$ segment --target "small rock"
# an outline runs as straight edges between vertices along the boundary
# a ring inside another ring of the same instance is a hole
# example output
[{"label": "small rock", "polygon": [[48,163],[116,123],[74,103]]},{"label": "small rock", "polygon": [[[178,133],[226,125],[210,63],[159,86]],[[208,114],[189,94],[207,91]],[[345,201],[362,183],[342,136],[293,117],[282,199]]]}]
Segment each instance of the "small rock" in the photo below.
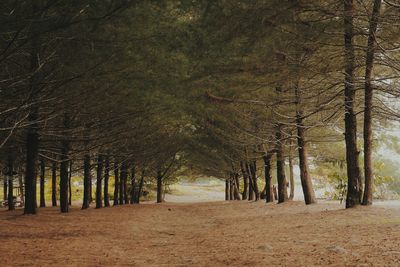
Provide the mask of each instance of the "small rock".
[{"label": "small rock", "polygon": [[347,250],[342,247],[336,245],[332,245],[325,248],[328,249],[330,251],[338,253],[347,253]]},{"label": "small rock", "polygon": [[268,244],[263,244],[265,245],[261,245],[257,247],[257,249],[267,252],[272,251],[273,247],[272,246]]}]

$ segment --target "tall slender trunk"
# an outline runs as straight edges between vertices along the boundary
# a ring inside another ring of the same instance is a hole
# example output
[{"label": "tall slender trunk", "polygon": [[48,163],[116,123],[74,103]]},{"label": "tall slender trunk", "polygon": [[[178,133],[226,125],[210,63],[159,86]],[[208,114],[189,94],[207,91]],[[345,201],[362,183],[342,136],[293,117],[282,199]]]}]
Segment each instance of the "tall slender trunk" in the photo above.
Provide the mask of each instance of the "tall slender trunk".
[{"label": "tall slender trunk", "polygon": [[54,161],[52,164],[52,205],[53,207],[57,206],[57,191],[56,187],[57,173],[57,163]]},{"label": "tall slender trunk", "polygon": [[3,192],[3,200],[6,201],[8,200],[8,178],[7,174],[4,174]]},{"label": "tall slender trunk", "polygon": [[158,170],[157,173],[157,203],[159,203],[163,202],[162,193],[163,193],[162,190],[162,175],[161,170]]},{"label": "tall slender trunk", "polygon": [[124,184],[123,193],[124,191],[124,202],[125,204],[129,204],[129,200],[128,187],[128,166],[127,166],[125,171]]},{"label": "tall slender trunk", "polygon": [[113,202],[113,206],[118,205],[118,201],[119,185],[119,167],[118,162],[115,162],[114,165],[114,178],[115,176],[114,191]]},{"label": "tall slender trunk", "polygon": [[40,162],[40,171],[41,169],[40,176],[40,207],[44,207],[46,206],[45,201],[45,163],[43,159],[41,159]]},{"label": "tall slender trunk", "polygon": [[288,197],[287,192],[287,183],[285,173],[285,163],[283,146],[282,133],[282,126],[278,124],[278,128],[276,133],[277,149],[277,170],[278,192],[278,203],[282,203],[286,201]]},{"label": "tall slender trunk", "polygon": [[96,185],[96,208],[102,208],[102,187],[103,169],[103,157],[100,153],[98,156],[97,165]]},{"label": "tall slender trunk", "polygon": [[91,182],[91,176],[90,171],[91,173],[91,168],[90,164],[91,164],[90,154],[89,153],[84,155],[84,185],[83,200],[82,209],[86,209],[89,208],[90,202],[90,195],[89,197],[90,191],[89,185]]},{"label": "tall slender trunk", "polygon": [[245,170],[244,162],[242,161],[240,161],[240,166],[243,178],[243,184],[244,188],[243,189],[242,198],[243,200],[247,200],[248,199],[248,195],[249,179],[247,174]]},{"label": "tall slender trunk", "polygon": [[144,185],[145,169],[146,168],[142,167],[141,178],[139,185],[138,191],[136,197],[136,201],[134,201],[138,204],[139,204],[141,195],[142,193],[143,185]]},{"label": "tall slender trunk", "polygon": [[69,191],[68,203],[71,207],[72,203],[72,165],[73,163],[71,159],[69,162],[69,168],[68,185],[68,193]]},{"label": "tall slender trunk", "polygon": [[[68,212],[69,205],[68,204],[68,188],[69,170],[68,172],[69,166],[69,153],[70,145],[68,140],[67,133],[65,133],[63,138],[64,138],[61,143],[62,147],[61,163],[60,168],[60,208],[62,213],[64,213]],[[65,130],[68,130],[70,127],[70,118],[68,114],[64,114],[64,118],[63,121]]]},{"label": "tall slender trunk", "polygon": [[239,175],[236,171],[234,174],[234,184],[235,188],[234,192],[236,200],[241,200],[240,192]]},{"label": "tall slender trunk", "polygon": [[104,205],[105,207],[109,207],[110,206],[109,199],[109,194],[108,190],[109,184],[109,180],[110,162],[109,155],[107,155],[105,159],[105,165],[104,182]]},{"label": "tall slender trunk", "polygon": [[356,98],[356,92],[354,84],[355,80],[355,58],[353,40],[354,36],[353,29],[354,29],[353,22],[354,11],[353,0],[344,0],[344,32],[345,58],[345,81],[344,85],[345,99],[345,133],[346,155],[348,182],[348,188],[346,202],[346,209],[360,204],[362,191],[362,187],[359,163],[358,161],[359,153],[357,146],[357,122],[355,110],[354,110]]},{"label": "tall slender trunk", "polygon": [[365,183],[365,187],[363,199],[363,205],[371,205],[373,200],[373,189],[374,179],[372,157],[372,145],[373,141],[372,134],[372,120],[373,98],[372,73],[374,64],[374,56],[376,48],[376,34],[377,28],[379,21],[379,17],[381,5],[381,0],[375,0],[371,17],[369,29],[368,43],[366,57],[365,82],[364,89],[365,87],[365,99],[364,122],[364,129],[363,133],[364,137],[364,163]]},{"label": "tall slender trunk", "polygon": [[229,182],[230,186],[229,189],[230,187],[230,193],[229,191],[230,195],[230,200],[234,200],[235,199],[234,196],[234,186],[232,176],[230,176]]},{"label": "tall slender trunk", "polygon": [[255,197],[254,186],[252,178],[252,176],[250,168],[250,164],[247,162],[246,163],[246,171],[248,175],[249,179],[249,191],[248,200],[253,200]]},{"label": "tall slender trunk", "polygon": [[18,174],[18,179],[20,191],[20,197],[23,204],[25,200],[24,193],[24,188],[23,173],[21,168],[20,167]]},{"label": "tall slender trunk", "polygon": [[271,168],[271,160],[272,154],[267,152],[263,157],[264,162],[264,166],[266,190],[266,202],[274,202],[273,189],[272,183]]},{"label": "tall slender trunk", "polygon": [[135,179],[136,181],[135,169],[135,165],[133,165],[131,169],[131,180],[130,197],[130,202],[132,205],[135,201],[136,187],[136,183]]},{"label": "tall slender trunk", "polygon": [[260,196],[258,187],[257,176],[257,172],[256,161],[252,161],[254,162],[250,163],[250,169],[251,175],[250,175],[252,183],[253,190],[255,195],[255,201],[258,201]]},{"label": "tall slender trunk", "polygon": [[14,161],[12,156],[10,154],[8,157],[8,162],[7,166],[8,172],[8,196],[7,200],[8,204],[8,211],[15,210],[14,200],[13,187],[13,181],[14,169],[13,165]]},{"label": "tall slender trunk", "polygon": [[124,204],[125,194],[125,188],[127,172],[127,166],[125,162],[123,162],[121,166],[120,182],[119,185],[119,203],[120,205]]},{"label": "tall slender trunk", "polygon": [[317,202],[315,197],[315,193],[313,188],[312,181],[309,171],[307,145],[305,138],[305,128],[303,120],[303,116],[302,97],[298,84],[295,88],[296,118],[297,141],[299,157],[300,179],[301,181],[304,198],[306,204],[312,204]]},{"label": "tall slender trunk", "polygon": [[290,151],[289,153],[288,159],[289,163],[289,181],[290,189],[289,200],[293,200],[294,198],[294,188],[295,190],[294,184],[294,180],[293,163],[293,159]]},{"label": "tall slender trunk", "polygon": [[230,183],[228,179],[225,179],[225,200],[228,200],[226,201],[230,200]]}]

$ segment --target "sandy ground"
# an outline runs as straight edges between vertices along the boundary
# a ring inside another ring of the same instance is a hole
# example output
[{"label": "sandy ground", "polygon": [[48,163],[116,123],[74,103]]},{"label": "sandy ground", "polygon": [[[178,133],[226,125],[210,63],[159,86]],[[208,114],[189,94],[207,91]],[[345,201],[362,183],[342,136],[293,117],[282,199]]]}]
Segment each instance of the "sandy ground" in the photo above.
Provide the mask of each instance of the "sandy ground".
[{"label": "sandy ground", "polygon": [[400,266],[400,207],[362,207],[350,210],[344,210],[337,204],[328,203],[306,206],[299,202],[293,202],[279,205],[260,202],[231,201],[227,202],[192,203],[187,204],[177,203],[130,205],[81,211],[77,206],[68,214],[60,214],[58,209],[50,208],[40,209],[40,214],[35,216],[24,216],[20,210],[14,212],[0,211],[0,266],[6,266],[257,266],[337,266],[350,265],[369,266],[373,265],[390,266]]}]

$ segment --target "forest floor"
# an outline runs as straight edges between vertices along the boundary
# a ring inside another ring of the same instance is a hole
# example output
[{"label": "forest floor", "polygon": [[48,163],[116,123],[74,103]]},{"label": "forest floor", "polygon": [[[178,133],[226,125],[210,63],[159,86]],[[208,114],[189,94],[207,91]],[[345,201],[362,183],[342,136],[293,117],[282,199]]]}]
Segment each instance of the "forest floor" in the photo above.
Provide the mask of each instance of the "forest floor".
[{"label": "forest floor", "polygon": [[360,207],[354,209],[344,210],[340,205],[332,203],[323,203],[307,206],[300,202],[291,202],[283,204],[266,204],[262,201],[254,202],[238,201],[201,203],[173,203],[130,205],[99,209],[81,210],[74,206],[68,214],[60,214],[57,208],[40,209],[37,216],[24,216],[21,209],[13,212],[0,211],[0,266],[7,266],[256,266],[326,266],[361,265],[400,266],[400,206],[384,206]]}]

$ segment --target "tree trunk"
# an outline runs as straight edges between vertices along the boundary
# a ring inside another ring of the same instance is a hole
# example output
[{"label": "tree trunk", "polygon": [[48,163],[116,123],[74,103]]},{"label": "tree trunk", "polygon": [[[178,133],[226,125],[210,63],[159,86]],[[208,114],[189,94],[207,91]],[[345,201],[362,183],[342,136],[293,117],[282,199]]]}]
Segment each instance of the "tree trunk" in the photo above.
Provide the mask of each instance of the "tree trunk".
[{"label": "tree trunk", "polygon": [[240,191],[239,175],[238,173],[234,173],[234,180],[235,188],[234,192],[236,200],[241,200]]},{"label": "tree trunk", "polygon": [[252,183],[253,190],[255,197],[255,201],[258,201],[259,199],[259,192],[257,178],[257,172],[256,161],[253,161],[253,163],[250,163],[250,170],[251,174],[250,176]]},{"label": "tree trunk", "polygon": [[132,205],[135,201],[136,197],[135,198],[136,192],[136,183],[135,178],[136,180],[135,171],[135,167],[134,165],[131,169],[131,180],[130,197],[130,202]]},{"label": "tree trunk", "polygon": [[358,159],[359,153],[357,146],[357,122],[355,110],[354,110],[356,98],[356,92],[354,84],[355,78],[354,71],[355,73],[355,60],[353,40],[354,35],[353,30],[353,15],[354,11],[353,0],[344,0],[344,33],[345,55],[345,125],[346,160],[347,164],[348,188],[346,202],[346,209],[360,204],[362,191],[360,171]]},{"label": "tree trunk", "polygon": [[14,200],[13,187],[13,174],[14,176],[13,157],[10,155],[9,154],[7,167],[8,171],[8,196],[7,200],[8,204],[8,211],[15,210]]},{"label": "tree trunk", "polygon": [[230,200],[230,184],[228,179],[226,179],[225,182],[225,200],[228,200],[226,201]]},{"label": "tree trunk", "polygon": [[364,163],[365,183],[365,187],[363,199],[363,205],[371,205],[373,200],[373,189],[374,179],[372,157],[372,145],[373,141],[372,132],[373,87],[371,82],[372,78],[372,74],[374,63],[374,56],[376,48],[376,34],[377,28],[379,21],[379,17],[381,5],[381,0],[375,0],[371,17],[369,30],[368,43],[366,57],[365,82],[365,99],[364,122],[364,129],[363,133],[364,137]]},{"label": "tree trunk", "polygon": [[43,159],[41,159],[40,162],[41,169],[40,176],[40,207],[44,207],[46,206],[45,201],[45,163]]},{"label": "tree trunk", "polygon": [[293,200],[294,198],[294,180],[293,163],[293,159],[291,153],[290,153],[288,157],[289,163],[289,183],[290,189],[289,200]]},{"label": "tree trunk", "polygon": [[265,177],[265,181],[266,187],[265,185],[266,190],[265,194],[266,202],[274,202],[273,189],[272,183],[271,168],[271,160],[272,154],[268,153],[266,153],[263,157],[264,162],[265,166],[264,167]]},{"label": "tree trunk", "polygon": [[282,203],[286,201],[288,197],[287,194],[287,183],[285,173],[285,164],[284,153],[283,148],[282,133],[281,125],[278,125],[278,129],[276,134],[277,146],[277,170],[278,192],[278,203]]},{"label": "tree trunk", "polygon": [[97,166],[96,185],[96,208],[102,208],[102,185],[103,167],[103,157],[100,153],[98,156]]},{"label": "tree trunk", "polygon": [[230,200],[234,200],[235,199],[234,196],[234,186],[232,176],[230,176],[229,182],[230,186],[229,189],[230,187],[230,193],[229,191],[230,195]]},{"label": "tree trunk", "polygon": [[139,185],[138,191],[136,197],[136,203],[139,204],[140,200],[140,195],[141,197],[144,182],[145,170],[144,166],[142,169],[141,178]]},{"label": "tree trunk", "polygon": [[89,185],[91,182],[91,168],[90,164],[91,164],[90,154],[85,154],[84,157],[84,187],[83,200],[82,209],[86,209],[89,208],[90,204],[90,185]]},{"label": "tree trunk", "polygon": [[120,205],[124,204],[125,194],[125,188],[127,172],[127,167],[125,162],[123,162],[121,166],[120,182],[119,185],[119,203]]},{"label": "tree trunk", "polygon": [[70,160],[69,163],[69,169],[68,186],[69,190],[68,190],[69,192],[68,203],[71,207],[72,203],[72,160]]},{"label": "tree trunk", "polygon": [[163,191],[162,193],[162,174],[160,170],[158,170],[157,173],[157,203],[159,203],[163,202],[162,195]]},{"label": "tree trunk", "polygon": [[243,183],[244,187],[243,189],[242,198],[243,200],[247,200],[248,199],[249,183],[249,179],[245,169],[244,162],[242,161],[240,161],[240,166],[243,177]]},{"label": "tree trunk", "polygon": [[129,204],[129,200],[128,187],[128,166],[126,166],[124,181],[124,202],[125,204]]},{"label": "tree trunk", "polygon": [[252,176],[250,169],[250,165],[247,161],[246,163],[246,171],[248,175],[249,179],[249,189],[248,200],[253,200],[255,197],[254,187],[253,183]]},{"label": "tree trunk", "polygon": [[20,196],[22,203],[26,202],[23,200],[25,199],[24,194],[24,188],[23,173],[21,169],[20,169],[18,173],[18,179],[20,190]]},{"label": "tree trunk", "polygon": [[6,201],[8,200],[8,178],[7,174],[4,174],[3,192],[3,200]]},{"label": "tree trunk", "polygon": [[52,205],[53,207],[57,206],[57,191],[56,187],[57,171],[57,163],[54,161],[52,164]]},{"label": "tree trunk", "polygon": [[118,201],[119,185],[119,167],[117,162],[115,162],[114,165],[114,175],[115,179],[114,188],[113,205],[114,206],[118,205]]},{"label": "tree trunk", "polygon": [[[65,136],[63,141],[62,139],[62,152],[60,170],[60,204],[61,212],[64,213],[68,212],[69,204],[68,206],[69,192],[68,188],[69,172],[68,170],[69,166],[69,147],[70,145],[68,140]],[[66,130],[70,128],[70,119],[68,115],[69,114],[64,114],[64,127]]]},{"label": "tree trunk", "polygon": [[109,207],[110,206],[109,199],[108,186],[109,188],[109,178],[110,164],[109,155],[107,155],[105,159],[105,165],[104,182],[104,205],[105,207]]},{"label": "tree trunk", "polygon": [[39,117],[37,108],[33,108],[33,109],[30,113],[28,120],[30,124],[28,127],[27,139],[26,144],[26,165],[25,188],[25,201],[24,214],[37,214],[36,180],[37,182],[37,170],[36,170],[39,148],[39,135],[37,130],[38,124],[37,122]]}]

